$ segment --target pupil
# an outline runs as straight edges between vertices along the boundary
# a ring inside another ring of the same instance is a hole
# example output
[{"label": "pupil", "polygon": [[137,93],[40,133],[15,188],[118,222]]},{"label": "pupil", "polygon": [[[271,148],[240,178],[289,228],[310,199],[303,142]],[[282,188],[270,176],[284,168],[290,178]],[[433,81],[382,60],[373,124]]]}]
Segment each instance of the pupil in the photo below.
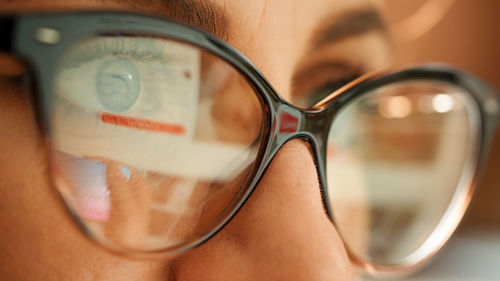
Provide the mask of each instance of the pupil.
[{"label": "pupil", "polygon": [[101,63],[97,72],[96,89],[100,103],[108,110],[114,112],[122,112],[131,108],[136,102],[138,98],[140,89],[139,75],[134,63],[124,60],[112,60]]}]

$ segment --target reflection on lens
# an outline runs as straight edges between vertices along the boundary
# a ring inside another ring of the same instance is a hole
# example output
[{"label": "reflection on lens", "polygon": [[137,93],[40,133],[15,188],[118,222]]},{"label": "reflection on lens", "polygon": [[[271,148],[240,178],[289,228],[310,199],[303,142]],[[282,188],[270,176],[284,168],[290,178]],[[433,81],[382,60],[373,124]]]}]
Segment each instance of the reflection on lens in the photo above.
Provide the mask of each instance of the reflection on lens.
[{"label": "reflection on lens", "polygon": [[92,36],[73,43],[59,60],[51,108],[51,137],[53,148],[52,158],[55,181],[68,206],[92,235],[116,247],[142,251],[156,250],[183,246],[211,232],[232,212],[244,193],[261,145],[262,112],[259,98],[247,81],[225,62],[206,52],[186,44],[158,38]]},{"label": "reflection on lens", "polygon": [[473,126],[477,113],[470,96],[461,89],[443,82],[425,80],[402,82],[382,87],[355,99],[338,114],[330,129],[327,156],[327,177],[330,203],[336,224],[351,251],[365,260],[385,265],[397,264],[421,247],[425,241],[429,239],[451,205],[461,183],[459,179],[469,172],[468,165],[473,160],[472,149],[477,136],[477,128]]}]

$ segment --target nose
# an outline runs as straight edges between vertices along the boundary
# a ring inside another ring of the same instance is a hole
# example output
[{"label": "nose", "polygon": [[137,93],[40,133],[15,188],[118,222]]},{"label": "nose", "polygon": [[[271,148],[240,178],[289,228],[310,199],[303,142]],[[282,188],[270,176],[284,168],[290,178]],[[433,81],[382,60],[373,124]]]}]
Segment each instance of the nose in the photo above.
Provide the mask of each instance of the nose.
[{"label": "nose", "polygon": [[306,140],[292,140],[283,146],[274,158],[262,180],[250,198],[231,222],[213,238],[201,247],[191,251],[177,260],[172,271],[176,276],[176,280],[352,280],[352,270],[341,239],[324,211],[315,164]]}]

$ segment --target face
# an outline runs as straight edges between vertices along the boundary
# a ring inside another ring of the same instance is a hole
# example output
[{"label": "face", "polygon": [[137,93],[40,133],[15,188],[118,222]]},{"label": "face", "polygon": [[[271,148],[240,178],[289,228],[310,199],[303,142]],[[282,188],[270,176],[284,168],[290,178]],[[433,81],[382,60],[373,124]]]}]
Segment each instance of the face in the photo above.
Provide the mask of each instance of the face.
[{"label": "face", "polygon": [[[50,179],[47,142],[39,129],[20,74],[24,68],[12,65],[0,79],[0,119],[3,126],[0,143],[5,148],[0,157],[0,195],[1,230],[0,235],[1,262],[0,279],[13,280],[227,280],[351,280],[354,275],[342,241],[326,214],[322,203],[316,168],[308,141],[293,140],[285,144],[276,155],[253,194],[234,218],[215,236],[201,246],[176,256],[151,259],[121,256],[102,248],[82,234],[70,217],[54,187],[54,181],[64,187],[64,177]],[[305,106],[313,104],[320,99],[302,94],[334,81],[341,84],[365,73],[382,68],[388,64],[390,47],[382,24],[378,21],[377,11],[368,0],[345,1],[341,0],[289,1],[189,1],[189,8],[184,7],[183,1],[148,1],[148,6],[132,1],[52,1],[48,0],[1,4],[0,11],[16,12],[90,9],[95,10],[126,10],[153,14],[176,19],[219,36],[240,51],[252,61],[282,97],[294,104]],[[232,79],[215,98],[219,114],[233,116],[234,112],[241,112],[235,117],[245,121],[252,110],[252,102],[229,94],[238,87],[237,79]],[[225,132],[234,125],[216,126],[215,133],[221,141],[245,142],[255,134],[251,128],[235,135]],[[130,239],[122,242],[128,245],[141,240],[140,231],[120,238],[125,229],[119,225],[109,230],[119,239]],[[119,164],[107,162],[110,178],[120,179]],[[118,194],[123,197],[141,195],[139,201],[152,200],[137,189],[134,194]],[[140,230],[141,219],[134,220],[132,213],[127,215]],[[235,104],[232,112],[224,113],[225,104]],[[128,172],[131,179],[143,180],[132,170]],[[209,57],[203,59],[207,67],[213,66],[214,62]],[[96,160],[93,155],[86,155],[89,160]],[[193,11],[199,12],[202,16],[196,17]]]}]

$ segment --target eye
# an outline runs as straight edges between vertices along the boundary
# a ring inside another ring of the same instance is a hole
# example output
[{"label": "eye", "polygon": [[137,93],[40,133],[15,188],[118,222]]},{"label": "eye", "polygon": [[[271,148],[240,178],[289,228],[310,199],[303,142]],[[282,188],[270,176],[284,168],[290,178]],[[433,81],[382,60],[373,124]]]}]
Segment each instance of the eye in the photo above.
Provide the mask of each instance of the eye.
[{"label": "eye", "polygon": [[98,67],[96,75],[96,93],[101,104],[108,110],[119,113],[128,110],[134,106],[138,99],[141,85],[138,71],[134,63],[126,60],[116,59],[111,59],[101,63]]},{"label": "eye", "polygon": [[[67,53],[62,62],[55,80],[56,98],[69,104],[75,109],[88,113],[86,114],[107,112],[124,114],[135,117],[144,116],[145,112],[151,113],[159,109],[160,101],[160,95],[166,83],[173,82],[169,79],[169,63],[165,60],[152,60],[151,48],[144,53],[140,53],[141,47],[133,41],[141,42],[148,39],[99,38],[77,45]],[[163,83],[152,83],[152,76]]]},{"label": "eye", "polygon": [[295,100],[294,104],[300,107],[307,108],[312,106],[319,102],[332,93],[362,75],[355,73],[357,74],[346,75],[346,76],[322,82],[323,84],[320,85],[307,92]]},{"label": "eye", "polygon": [[325,62],[327,63],[320,63],[311,67],[304,69],[294,76],[292,91],[293,104],[302,108],[308,108],[314,105],[338,89],[362,75],[363,71],[358,67],[354,67],[347,63]]},{"label": "eye", "polygon": [[150,131],[173,135],[191,135],[194,127],[199,97],[200,65],[200,52],[196,48],[185,46],[179,43],[157,38],[117,36],[92,36],[74,42],[62,55],[57,67],[54,83],[54,98],[51,103],[55,123],[61,131],[71,131],[73,135],[100,135],[106,136]]}]

